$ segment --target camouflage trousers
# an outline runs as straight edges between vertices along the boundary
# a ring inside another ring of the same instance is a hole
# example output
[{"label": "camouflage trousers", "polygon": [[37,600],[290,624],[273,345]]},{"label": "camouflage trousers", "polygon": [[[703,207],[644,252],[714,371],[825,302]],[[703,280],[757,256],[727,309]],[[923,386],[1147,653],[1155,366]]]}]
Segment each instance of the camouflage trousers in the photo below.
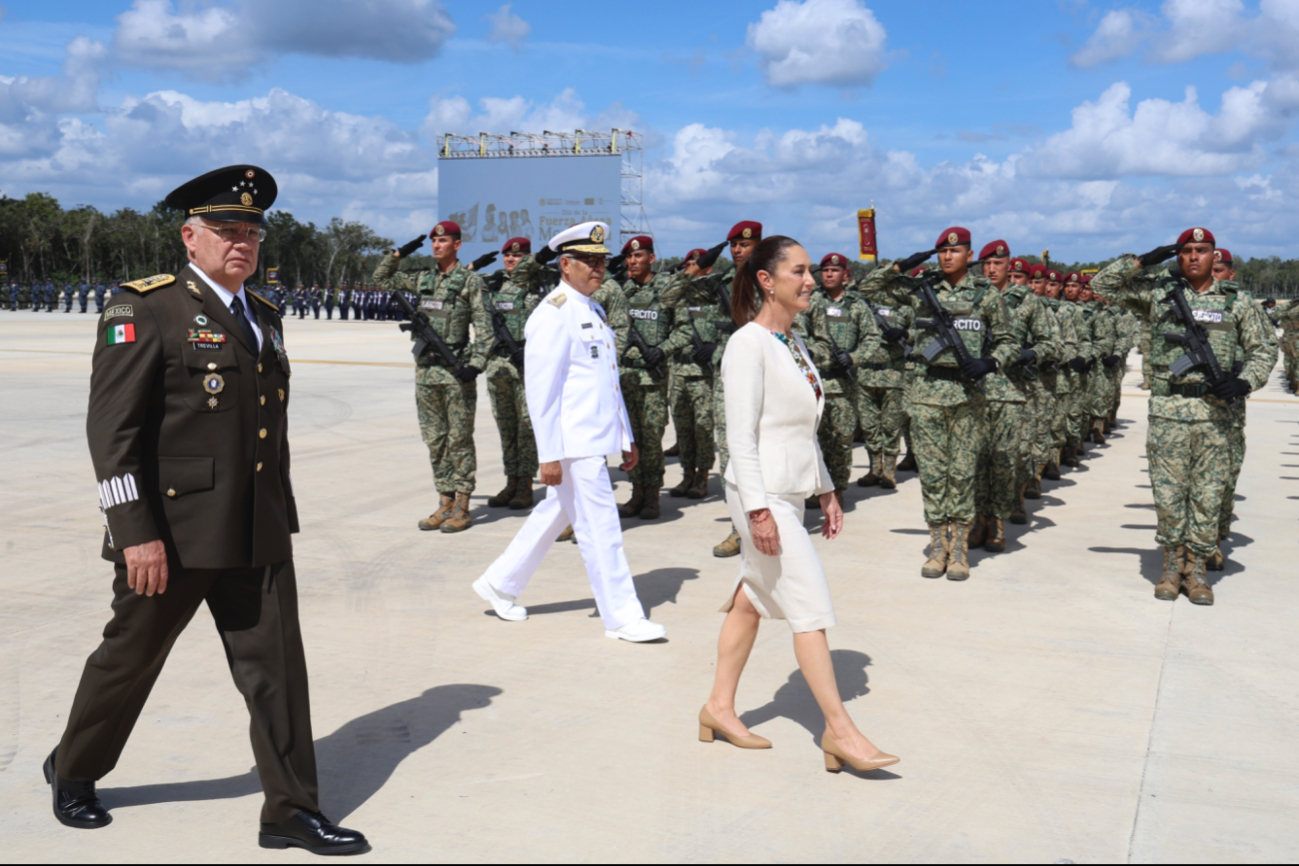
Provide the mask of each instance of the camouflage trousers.
[{"label": "camouflage trousers", "polygon": [[639,373],[622,378],[622,390],[634,438],[639,450],[638,464],[628,473],[633,484],[656,489],[662,489],[665,469],[663,449],[663,438],[667,423],[667,386],[665,381],[643,384],[639,381]]},{"label": "camouflage trousers", "polygon": [[1104,417],[1108,414],[1111,405],[1113,380],[1110,374],[1110,368],[1106,368],[1098,361],[1094,369],[1087,375],[1088,383],[1088,390],[1082,420],[1084,437],[1093,418]]},{"label": "camouflage trousers", "polygon": [[818,437],[825,464],[836,489],[847,488],[853,465],[853,451],[854,437],[858,424],[856,384],[849,381],[842,381],[843,393],[825,393],[825,405],[818,429]]},{"label": "camouflage trousers", "polygon": [[671,415],[676,431],[680,463],[684,470],[710,470],[714,462],[713,377],[696,377],[688,378],[676,376],[673,382],[671,406]]},{"label": "camouflage trousers", "polygon": [[975,476],[975,505],[977,515],[991,515],[1007,521],[1015,504],[1018,487],[1024,479],[1025,455],[1025,427],[1029,426],[1030,416],[1027,403],[988,401],[985,408],[986,433]]},{"label": "camouflage trousers", "polygon": [[1029,453],[1026,480],[1032,480],[1040,469],[1048,462],[1055,447],[1055,425],[1057,396],[1055,390],[1056,384],[1055,377],[1047,374],[1040,381],[1031,398],[1030,409],[1034,416],[1034,425]]},{"label": "camouflage trousers", "polygon": [[535,477],[538,470],[538,457],[535,437],[527,405],[524,384],[521,380],[508,375],[488,379],[488,390],[492,411],[501,438],[503,466],[506,475],[531,478]]},{"label": "camouflage trousers", "polygon": [[1090,415],[1088,398],[1089,388],[1089,379],[1087,374],[1078,375],[1074,373],[1074,385],[1068,396],[1065,408],[1065,444],[1073,448],[1081,445],[1086,428],[1090,426]]},{"label": "camouflage trousers", "polygon": [[458,493],[470,494],[475,489],[476,473],[476,451],[473,437],[477,395],[476,382],[444,385],[415,385],[419,424],[422,437],[428,449],[436,487],[440,494],[452,496]]},{"label": "camouflage trousers", "polygon": [[1127,367],[1126,354],[1120,358],[1120,363],[1106,372],[1110,383],[1107,407],[1109,412],[1116,413],[1121,403],[1122,389],[1122,381]]},{"label": "camouflage trousers", "polygon": [[1243,424],[1232,426],[1229,437],[1231,464],[1227,484],[1224,490],[1219,517],[1218,532],[1219,538],[1225,538],[1230,534],[1235,498],[1236,489],[1246,452],[1245,432]]},{"label": "camouflage trousers", "polygon": [[871,387],[858,385],[857,413],[867,448],[872,456],[895,455],[899,454],[899,442],[906,417],[902,388]]},{"label": "camouflage trousers", "polygon": [[921,482],[925,519],[930,525],[951,522],[971,524],[976,513],[975,478],[986,432],[985,407],[982,402],[970,402],[961,405],[942,407],[919,404],[911,405],[911,434]]},{"label": "camouflage trousers", "polygon": [[723,378],[719,375],[714,378],[713,389],[713,411],[714,433],[717,445],[719,464],[719,473],[724,475],[729,461],[729,450],[727,442],[727,434]]},{"label": "camouflage trousers", "polygon": [[1232,425],[1209,421],[1177,421],[1151,417],[1147,445],[1151,480],[1158,518],[1157,540],[1161,547],[1173,547],[1184,544],[1197,556],[1210,556],[1216,551],[1226,488],[1230,486],[1234,461],[1231,444]]},{"label": "camouflage trousers", "polygon": [[1143,383],[1150,384],[1152,371],[1152,350],[1151,333],[1149,325],[1143,324],[1140,331],[1139,345],[1140,345],[1142,361],[1142,375]]}]

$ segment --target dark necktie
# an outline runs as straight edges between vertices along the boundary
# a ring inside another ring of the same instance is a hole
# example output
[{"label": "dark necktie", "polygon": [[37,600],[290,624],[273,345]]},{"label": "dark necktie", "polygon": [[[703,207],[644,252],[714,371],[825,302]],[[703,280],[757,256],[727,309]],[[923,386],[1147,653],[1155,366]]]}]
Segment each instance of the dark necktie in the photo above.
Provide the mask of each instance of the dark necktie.
[{"label": "dark necktie", "polygon": [[254,326],[246,315],[244,306],[240,298],[237,296],[232,299],[231,311],[244,334],[252,351],[257,354],[259,350],[257,336]]}]

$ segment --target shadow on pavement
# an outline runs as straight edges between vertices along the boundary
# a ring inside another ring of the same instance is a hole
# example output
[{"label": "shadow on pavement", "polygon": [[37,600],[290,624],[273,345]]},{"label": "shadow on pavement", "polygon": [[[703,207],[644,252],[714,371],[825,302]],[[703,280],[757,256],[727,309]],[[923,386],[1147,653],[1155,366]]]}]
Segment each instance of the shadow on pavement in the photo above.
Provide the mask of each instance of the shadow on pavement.
[{"label": "shadow on pavement", "polygon": [[1138,548],[1094,546],[1087,549],[1099,553],[1117,553],[1134,555],[1139,557],[1141,575],[1153,586],[1159,583],[1162,576],[1163,560],[1162,552],[1158,547],[1146,548]]},{"label": "shadow on pavement", "polygon": [[[472,684],[453,684],[434,687],[414,698],[385,707],[352,720],[314,744],[319,770],[322,812],[340,824],[381,789],[405,758],[426,746],[459,721],[464,711],[486,707],[502,690],[496,687]],[[101,789],[101,798],[110,809],[164,803],[239,798],[262,791],[255,767],[242,775],[218,779]]]},{"label": "shadow on pavement", "polygon": [[[633,577],[637,593],[648,617],[652,619],[652,611],[657,607],[669,602],[675,604],[684,582],[699,579],[698,569],[682,568],[660,568]],[[578,600],[531,605],[527,606],[529,616],[588,610],[592,611],[591,617],[598,617],[595,599],[589,598]],[[487,609],[484,614],[495,616],[494,611]]]},{"label": "shadow on pavement", "polygon": [[[778,688],[773,697],[766,705],[740,714],[741,721],[750,728],[778,717],[788,718],[803,726],[816,739],[824,730],[824,718],[800,670],[796,670],[790,674],[787,682]],[[871,663],[870,656],[859,651],[839,649],[831,651],[832,662],[841,699],[846,703],[869,692],[867,668]]]}]

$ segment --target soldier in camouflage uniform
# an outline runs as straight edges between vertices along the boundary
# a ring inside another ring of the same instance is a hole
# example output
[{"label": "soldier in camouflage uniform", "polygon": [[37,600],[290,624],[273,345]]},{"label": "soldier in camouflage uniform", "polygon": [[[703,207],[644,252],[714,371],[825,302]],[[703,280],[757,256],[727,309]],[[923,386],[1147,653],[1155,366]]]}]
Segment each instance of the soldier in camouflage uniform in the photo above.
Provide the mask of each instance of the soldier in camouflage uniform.
[{"label": "soldier in camouflage uniform", "polygon": [[417,305],[462,364],[458,373],[432,348],[417,359],[416,398],[422,437],[427,446],[440,499],[439,509],[418,524],[423,531],[459,532],[470,527],[469,498],[475,487],[476,455],[473,437],[477,394],[476,377],[485,369],[492,340],[491,322],[483,303],[483,280],[457,260],[461,242],[459,225],[443,220],[430,232],[436,268],[416,275],[398,272],[400,260],[414,252],[423,242],[422,236],[379,261],[372,282],[389,291],[411,291],[417,295]]},{"label": "soldier in camouflage uniform", "polygon": [[1081,439],[1089,439],[1098,445],[1105,443],[1104,424],[1109,415],[1111,382],[1107,371],[1119,363],[1116,323],[1103,304],[1095,299],[1091,291],[1079,278],[1078,298],[1091,338],[1092,359],[1087,376],[1087,388],[1081,412]]},{"label": "soldier in camouflage uniform", "polygon": [[[660,515],[660,495],[664,477],[663,435],[667,424],[667,358],[690,344],[689,334],[674,328],[674,308],[662,301],[661,291],[671,278],[652,272],[655,259],[652,237],[638,236],[628,240],[623,249],[628,278],[623,287],[625,302],[623,311],[610,319],[616,333],[621,354],[621,386],[635,440],[640,448],[640,460],[629,473],[633,486],[631,498],[618,509],[622,517],[638,516],[642,519],[657,519]],[[631,332],[634,328],[644,342],[648,355],[633,343]]]},{"label": "soldier in camouflage uniform", "polygon": [[[1007,242],[996,239],[979,252],[984,274],[1004,300],[1017,350],[1014,362],[985,377],[987,433],[975,478],[977,517],[968,542],[973,546],[981,543],[987,551],[1002,552],[1006,545],[1004,524],[1007,519],[1019,524],[1028,523],[1023,497],[1038,418],[1033,409],[1037,408],[1036,393],[1041,387],[1037,366],[1057,361],[1062,347],[1056,319],[1025,282],[1011,283],[1012,262]],[[1022,259],[1015,259],[1016,271],[1022,274],[1026,265]]]},{"label": "soldier in camouflage uniform", "polygon": [[[1247,402],[1243,401],[1238,406],[1238,415],[1231,418],[1230,443],[1231,468],[1223,494],[1219,518],[1217,548],[1205,563],[1209,570],[1221,571],[1225,569],[1225,555],[1222,549],[1222,543],[1230,534],[1234,510],[1235,494],[1246,451],[1245,433]],[[1234,256],[1226,248],[1216,247],[1214,251],[1213,279],[1219,282],[1235,282]],[[1266,315],[1266,310],[1259,309],[1266,320],[1275,340],[1275,330]]]},{"label": "soldier in camouflage uniform", "polygon": [[870,470],[858,480],[858,486],[869,487],[877,484],[885,489],[896,489],[896,469],[903,426],[906,420],[904,388],[909,347],[906,341],[915,319],[913,300],[907,287],[900,280],[881,286],[871,283],[868,276],[859,286],[864,299],[873,311],[886,326],[880,330],[880,345],[857,366],[858,414],[870,460]]},{"label": "soldier in camouflage uniform", "polygon": [[[485,373],[493,415],[501,438],[503,462],[507,481],[505,488],[487,501],[489,507],[508,507],[514,510],[526,509],[534,504],[532,480],[538,469],[536,441],[527,405],[523,379],[524,329],[529,316],[539,303],[546,269],[532,257],[530,238],[517,237],[507,240],[502,248],[504,269],[485,278],[484,305],[493,321],[493,345]],[[515,344],[513,349],[495,333],[498,318]]]},{"label": "soldier in camouflage uniform", "polygon": [[1081,283],[1070,279],[1052,269],[1048,274],[1048,291],[1053,282],[1061,287],[1060,303],[1056,311],[1062,329],[1068,329],[1074,336],[1074,357],[1065,360],[1066,366],[1063,375],[1065,389],[1061,397],[1059,413],[1063,425],[1062,440],[1058,465],[1075,467],[1080,466],[1085,409],[1087,405],[1087,372],[1093,366],[1091,328],[1080,303]]},{"label": "soldier in camouflage uniform", "polygon": [[[1265,384],[1278,355],[1275,335],[1251,297],[1234,282],[1213,279],[1215,238],[1207,229],[1195,228],[1182,233],[1176,244],[1158,248],[1140,257],[1125,254],[1099,273],[1092,284],[1095,292],[1129,308],[1152,323],[1152,382],[1147,450],[1158,521],[1157,540],[1164,553],[1163,575],[1155,590],[1156,599],[1175,600],[1181,589],[1194,604],[1211,605],[1215,599],[1206,577],[1207,561],[1219,547],[1220,519],[1224,493],[1233,474],[1232,436],[1235,425],[1231,405]],[[1172,293],[1181,293],[1204,330],[1224,375],[1221,381],[1209,385],[1204,367],[1197,366],[1176,377],[1170,368],[1186,353],[1182,345],[1165,337],[1187,331],[1165,299]],[[1178,276],[1166,269],[1153,277],[1143,271],[1177,254]]]},{"label": "soldier in camouflage uniform", "polygon": [[927,360],[922,354],[939,337],[932,311],[918,302],[911,343],[917,348],[915,379],[910,392],[911,433],[920,474],[926,521],[930,529],[930,554],[920,573],[932,579],[946,574],[951,581],[969,578],[968,549],[969,529],[976,515],[975,476],[986,433],[986,402],[979,385],[984,377],[1019,360],[1020,352],[1003,298],[986,279],[968,273],[973,257],[970,232],[954,226],[941,234],[936,244],[939,267],[915,280],[901,273],[911,264],[931,254],[919,253],[910,260],[873,271],[863,283],[867,294],[874,294],[878,287],[900,281],[913,286],[921,280],[929,282],[938,301],[953,319],[956,330],[970,357],[962,364],[953,348],[946,348]]},{"label": "soldier in camouflage uniform", "polygon": [[1280,348],[1284,359],[1283,371],[1286,387],[1294,392],[1299,384],[1299,357],[1296,353],[1296,336],[1299,336],[1299,297],[1277,306],[1274,312],[1274,320],[1277,326],[1281,328]]},{"label": "soldier in camouflage uniform", "polygon": [[[686,335],[689,343],[668,358],[671,383],[671,414],[676,431],[680,462],[683,472],[682,482],[670,490],[670,495],[678,498],[703,499],[707,494],[709,475],[713,465],[715,448],[712,398],[714,386],[713,356],[718,344],[717,315],[712,307],[700,304],[693,306],[679,306],[675,312],[675,328]],[[687,254],[681,271],[691,278],[710,275],[713,267],[701,268],[697,262],[707,251],[697,248]]]},{"label": "soldier in camouflage uniform", "polygon": [[[854,434],[859,425],[858,411],[860,399],[857,384],[857,372],[881,349],[881,334],[870,305],[861,295],[846,290],[847,257],[832,252],[819,263],[823,292],[814,299],[808,311],[808,341],[814,363],[822,376],[825,404],[818,431],[822,452],[841,508],[851,473]],[[819,497],[813,496],[805,504],[820,509]]]}]

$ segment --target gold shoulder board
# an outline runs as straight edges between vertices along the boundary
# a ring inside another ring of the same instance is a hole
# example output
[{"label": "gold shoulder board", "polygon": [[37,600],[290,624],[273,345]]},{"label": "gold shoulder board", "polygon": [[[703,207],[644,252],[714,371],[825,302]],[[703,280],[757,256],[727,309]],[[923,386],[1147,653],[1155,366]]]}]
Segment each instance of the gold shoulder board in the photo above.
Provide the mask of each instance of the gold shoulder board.
[{"label": "gold shoulder board", "polygon": [[260,302],[278,314],[279,310],[278,306],[274,303],[254,292],[245,288],[245,292],[253,298]]},{"label": "gold shoulder board", "polygon": [[121,284],[121,288],[130,290],[137,293],[142,294],[174,283],[176,279],[175,275],[164,274],[160,274],[143,279]]},{"label": "gold shoulder board", "polygon": [[557,308],[561,307],[567,302],[567,295],[562,292],[555,292],[547,298],[548,302]]}]

